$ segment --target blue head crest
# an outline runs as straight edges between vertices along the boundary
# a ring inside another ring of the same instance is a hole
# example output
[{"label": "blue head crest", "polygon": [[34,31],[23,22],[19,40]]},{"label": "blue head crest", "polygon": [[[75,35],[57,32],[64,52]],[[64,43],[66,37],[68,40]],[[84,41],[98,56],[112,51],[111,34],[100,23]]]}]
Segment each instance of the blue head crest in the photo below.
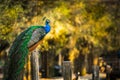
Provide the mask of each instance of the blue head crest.
[{"label": "blue head crest", "polygon": [[47,34],[50,30],[50,24],[49,26],[50,20],[48,19],[46,19],[45,23],[45,27],[44,27],[46,31]]},{"label": "blue head crest", "polygon": [[48,18],[45,23],[46,25],[50,23],[50,20]]}]

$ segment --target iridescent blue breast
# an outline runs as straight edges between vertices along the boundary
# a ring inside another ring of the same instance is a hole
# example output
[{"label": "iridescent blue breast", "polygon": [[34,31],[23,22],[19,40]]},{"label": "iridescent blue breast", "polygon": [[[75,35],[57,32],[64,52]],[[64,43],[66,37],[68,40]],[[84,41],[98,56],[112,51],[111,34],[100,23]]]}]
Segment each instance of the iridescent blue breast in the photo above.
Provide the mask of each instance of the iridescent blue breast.
[{"label": "iridescent blue breast", "polygon": [[46,32],[46,33],[50,32],[51,27],[50,26],[48,23],[44,28]]}]

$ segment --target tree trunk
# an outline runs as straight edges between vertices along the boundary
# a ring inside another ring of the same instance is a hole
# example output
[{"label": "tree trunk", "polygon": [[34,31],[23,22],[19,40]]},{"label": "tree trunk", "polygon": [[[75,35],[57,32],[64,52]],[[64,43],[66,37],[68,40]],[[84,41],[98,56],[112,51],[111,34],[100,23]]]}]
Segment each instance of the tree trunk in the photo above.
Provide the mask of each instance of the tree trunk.
[{"label": "tree trunk", "polygon": [[27,74],[28,72],[27,79],[30,80],[31,80],[31,57],[32,56],[28,55],[28,59],[27,68]]}]

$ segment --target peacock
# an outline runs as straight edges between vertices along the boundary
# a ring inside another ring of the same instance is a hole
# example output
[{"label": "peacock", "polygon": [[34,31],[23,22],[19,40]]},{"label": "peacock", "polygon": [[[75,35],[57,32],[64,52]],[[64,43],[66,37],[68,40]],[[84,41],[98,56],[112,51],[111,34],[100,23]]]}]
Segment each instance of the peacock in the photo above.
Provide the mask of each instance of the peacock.
[{"label": "peacock", "polygon": [[46,19],[45,24],[45,26],[32,26],[27,29],[20,34],[15,40],[12,45],[10,49],[8,57],[9,57],[9,66],[7,71],[7,75],[5,77],[4,75],[4,80],[22,80],[23,78],[24,66],[26,62],[26,60],[28,53],[35,49],[40,43],[42,40],[46,35],[46,34],[50,32],[51,28],[49,22],[50,24],[50,20],[48,19]]}]

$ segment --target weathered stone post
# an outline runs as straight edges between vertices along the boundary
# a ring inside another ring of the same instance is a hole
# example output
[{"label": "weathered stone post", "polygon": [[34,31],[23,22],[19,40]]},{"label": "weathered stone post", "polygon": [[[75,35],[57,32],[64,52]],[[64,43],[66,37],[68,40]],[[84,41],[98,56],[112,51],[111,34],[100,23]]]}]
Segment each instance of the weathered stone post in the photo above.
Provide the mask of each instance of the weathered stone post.
[{"label": "weathered stone post", "polygon": [[63,72],[63,80],[72,80],[72,66],[70,61],[63,61],[62,74]]},{"label": "weathered stone post", "polygon": [[98,62],[98,58],[95,58],[93,62],[93,66],[92,73],[92,80],[99,80],[99,69]]},{"label": "weathered stone post", "polygon": [[38,58],[38,52],[36,50],[32,52],[31,57],[31,68],[32,76],[32,80],[40,80],[39,77],[39,58],[38,60],[39,56]]},{"label": "weathered stone post", "polygon": [[93,66],[92,79],[93,80],[99,80],[99,66],[95,65]]}]

